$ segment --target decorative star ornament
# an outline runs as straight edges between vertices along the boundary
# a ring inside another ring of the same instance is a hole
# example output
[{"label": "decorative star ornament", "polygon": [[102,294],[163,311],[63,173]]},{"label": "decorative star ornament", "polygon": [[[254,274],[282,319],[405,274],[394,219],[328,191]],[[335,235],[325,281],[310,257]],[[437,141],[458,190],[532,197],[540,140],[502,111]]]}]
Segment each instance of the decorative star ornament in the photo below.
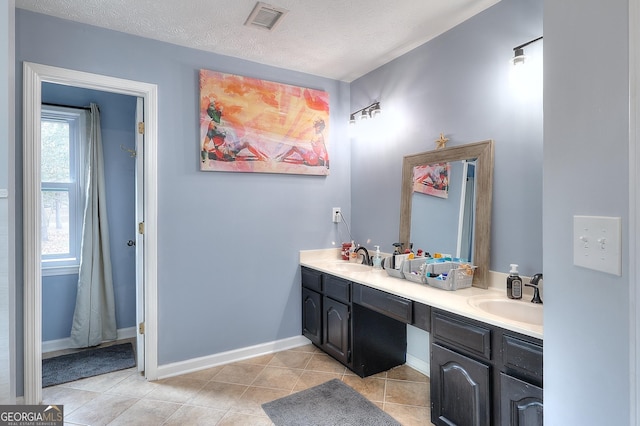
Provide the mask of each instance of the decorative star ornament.
[{"label": "decorative star ornament", "polygon": [[446,144],[449,140],[449,139],[445,137],[443,133],[440,133],[440,135],[439,139],[435,141],[436,145],[436,149],[446,148]]}]

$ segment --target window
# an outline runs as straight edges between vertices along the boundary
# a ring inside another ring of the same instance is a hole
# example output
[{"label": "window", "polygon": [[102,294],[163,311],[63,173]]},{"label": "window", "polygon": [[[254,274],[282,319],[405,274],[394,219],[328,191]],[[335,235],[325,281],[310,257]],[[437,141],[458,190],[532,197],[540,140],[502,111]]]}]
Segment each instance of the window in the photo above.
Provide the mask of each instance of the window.
[{"label": "window", "polygon": [[54,275],[58,273],[76,273],[79,266],[84,203],[83,148],[88,137],[86,124],[88,112],[81,109],[57,107],[43,105],[41,119],[41,255],[43,275]]}]

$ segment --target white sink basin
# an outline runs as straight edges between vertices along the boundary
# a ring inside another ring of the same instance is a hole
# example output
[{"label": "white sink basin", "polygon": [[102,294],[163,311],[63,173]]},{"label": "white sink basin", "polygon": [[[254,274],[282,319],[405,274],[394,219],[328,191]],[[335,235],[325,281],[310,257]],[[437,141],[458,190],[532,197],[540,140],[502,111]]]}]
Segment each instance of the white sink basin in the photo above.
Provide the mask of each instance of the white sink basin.
[{"label": "white sink basin", "polygon": [[342,261],[340,262],[336,262],[331,264],[331,268],[338,271],[347,272],[366,272],[372,270],[372,267],[368,265],[356,263],[351,263],[347,261]]},{"label": "white sink basin", "polygon": [[469,303],[473,306],[489,314],[513,321],[539,326],[543,326],[543,306],[540,304],[534,304],[526,300],[514,300],[512,299],[480,296],[469,298]]}]

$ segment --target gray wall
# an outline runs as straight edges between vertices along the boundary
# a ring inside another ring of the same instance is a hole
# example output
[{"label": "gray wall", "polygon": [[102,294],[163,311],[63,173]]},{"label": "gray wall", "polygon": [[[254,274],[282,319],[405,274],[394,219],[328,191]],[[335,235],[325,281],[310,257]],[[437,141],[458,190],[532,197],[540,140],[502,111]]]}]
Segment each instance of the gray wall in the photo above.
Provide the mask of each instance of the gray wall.
[{"label": "gray wall", "polygon": [[[357,123],[352,132],[352,226],[354,237],[359,241],[371,241],[390,252],[392,243],[398,240],[402,156],[435,149],[435,141],[443,131],[451,146],[491,139],[495,141],[495,155],[491,242],[491,270],[507,273],[511,263],[519,264],[520,274],[529,276],[542,271],[542,91],[523,93],[511,84],[513,47],[542,36],[542,0],[504,0],[423,45],[351,83],[352,111],[379,99],[384,113],[379,117],[366,123]],[[426,332],[409,327],[408,353],[428,364],[429,359],[419,346],[430,338]],[[525,51],[539,62],[542,58],[542,45],[539,41]],[[439,220],[434,219],[431,225],[440,228]],[[445,251],[429,247],[433,251]]]},{"label": "gray wall", "polygon": [[[300,280],[298,264],[298,250],[331,247],[339,228],[329,220],[330,207],[339,206],[350,216],[350,150],[346,136],[349,92],[348,84],[213,54],[56,19],[16,9],[16,47],[17,87],[22,88],[22,60],[157,84],[159,108],[158,175],[158,245],[158,309],[159,315],[158,358],[161,365],[300,335]],[[199,172],[198,70],[202,68],[328,91],[330,98],[331,117],[329,139],[331,168],[329,177],[273,174]],[[17,176],[22,174],[21,137],[19,133],[16,152]],[[22,318],[22,278],[18,275],[18,320]],[[19,329],[18,358],[22,356],[22,325]],[[22,92],[18,89],[16,110],[22,109]],[[18,236],[17,253],[22,249],[21,232]],[[22,129],[21,117],[17,117],[16,128]]]},{"label": "gray wall", "polygon": [[[367,105],[373,100],[380,100],[383,111],[378,129],[371,132],[364,131],[352,140],[352,219],[354,236],[363,242],[370,239],[388,251],[398,238],[401,166],[404,155],[433,150],[441,131],[450,139],[448,147],[490,139],[495,140],[495,157],[490,270],[508,272],[510,263],[519,263],[521,274],[529,276],[542,271],[542,91],[527,96],[511,87],[509,61],[513,56],[513,47],[542,35],[542,0],[503,0],[497,4],[427,43],[351,83],[351,99],[352,111]],[[526,49],[526,53],[541,59],[542,41]]]},{"label": "gray wall", "polygon": [[[625,0],[596,1],[568,0],[544,2],[545,65],[544,110],[544,170],[543,229],[545,277],[545,345],[544,352],[545,396],[545,424],[573,425],[629,425],[630,363],[629,286],[638,285],[628,278],[629,140],[629,2]],[[572,215],[618,216],[622,218],[622,277],[573,266],[572,243]]]},{"label": "gray wall", "polygon": [[[110,252],[112,264],[117,329],[122,329],[136,326],[135,246],[130,247],[125,244],[130,239],[135,240],[137,229],[135,219],[135,170],[136,160],[120,146],[134,150],[136,137],[135,128],[136,97],[47,83],[46,83],[42,87],[42,102],[74,106],[87,106],[94,101],[100,108],[107,207],[111,248]],[[78,278],[77,274],[57,276],[44,276],[42,280],[42,297],[45,302],[42,306],[42,341],[69,338],[75,305]]]}]

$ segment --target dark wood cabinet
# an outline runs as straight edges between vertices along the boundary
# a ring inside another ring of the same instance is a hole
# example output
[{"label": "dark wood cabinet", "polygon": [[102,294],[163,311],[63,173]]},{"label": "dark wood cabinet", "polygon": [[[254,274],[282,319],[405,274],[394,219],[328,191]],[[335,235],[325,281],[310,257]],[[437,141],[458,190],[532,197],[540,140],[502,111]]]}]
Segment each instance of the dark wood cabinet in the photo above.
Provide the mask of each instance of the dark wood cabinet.
[{"label": "dark wood cabinet", "polygon": [[537,426],[543,424],[543,390],[539,387],[503,373],[500,373],[501,387],[501,399],[500,403],[501,411],[501,424],[505,426]]},{"label": "dark wood cabinet", "polygon": [[347,366],[350,362],[350,308],[349,306],[325,296],[323,300],[323,340],[322,347],[324,351]]},{"label": "dark wood cabinet", "polygon": [[313,343],[317,345],[322,345],[322,296],[317,292],[304,287],[302,289],[302,314],[302,334],[309,339]]},{"label": "dark wood cabinet", "polygon": [[318,346],[322,344],[322,301],[323,281],[322,273],[308,268],[302,268],[301,272],[302,280],[302,334],[306,337],[313,343]]},{"label": "dark wood cabinet", "polygon": [[361,377],[373,375],[405,363],[406,357],[406,324],[412,320],[412,302],[407,299],[363,286],[329,274],[325,274],[302,267],[302,333],[317,346]]},{"label": "dark wood cabinet", "polygon": [[361,377],[373,375],[405,363],[407,342],[407,323],[430,332],[431,348],[430,376],[431,384],[431,422],[437,425],[478,426],[543,426],[543,344],[540,340],[443,310],[345,279],[302,266],[302,332],[311,342]]},{"label": "dark wood cabinet", "polygon": [[542,341],[444,311],[433,309],[432,314],[431,375],[431,408],[432,422],[437,425],[468,425],[541,426],[543,421],[542,362]]},{"label": "dark wood cabinet", "polygon": [[437,425],[482,426],[491,424],[490,380],[490,366],[436,344],[432,344],[431,353],[431,404],[432,422]]}]

